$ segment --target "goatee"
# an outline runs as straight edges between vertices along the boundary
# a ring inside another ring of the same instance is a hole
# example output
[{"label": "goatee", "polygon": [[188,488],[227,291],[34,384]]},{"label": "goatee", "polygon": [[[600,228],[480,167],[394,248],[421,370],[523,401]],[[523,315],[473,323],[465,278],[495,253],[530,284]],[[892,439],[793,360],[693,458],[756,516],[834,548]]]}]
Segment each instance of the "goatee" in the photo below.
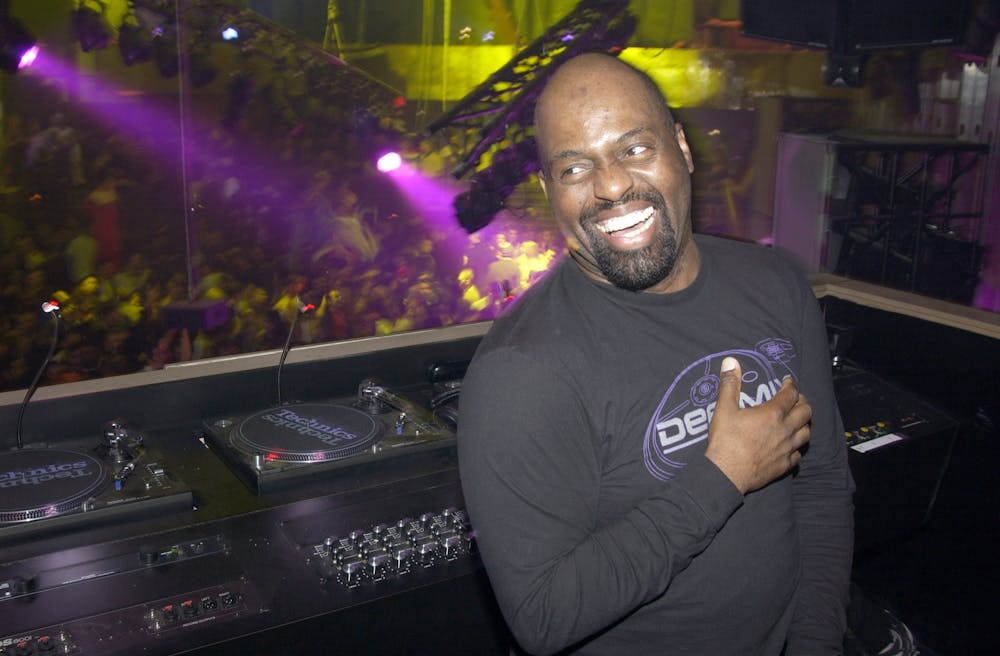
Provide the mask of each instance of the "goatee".
[{"label": "goatee", "polygon": [[[606,202],[584,208],[579,219],[596,262],[602,274],[611,284],[629,291],[641,291],[649,288],[668,277],[673,270],[677,259],[678,249],[677,236],[668,215],[668,210],[662,195],[653,190],[640,193],[632,193],[615,202]],[[638,200],[648,202],[655,210],[658,220],[655,233],[650,243],[638,249],[626,250],[616,249],[607,242],[602,233],[595,225],[594,220],[600,213],[611,210],[616,206]]]}]

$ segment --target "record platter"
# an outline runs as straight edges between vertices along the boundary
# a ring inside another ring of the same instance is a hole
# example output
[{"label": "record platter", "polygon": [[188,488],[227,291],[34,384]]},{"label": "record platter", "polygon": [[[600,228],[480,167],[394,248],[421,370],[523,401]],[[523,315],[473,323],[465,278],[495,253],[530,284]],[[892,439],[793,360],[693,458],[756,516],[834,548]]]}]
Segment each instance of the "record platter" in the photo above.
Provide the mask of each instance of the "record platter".
[{"label": "record platter", "polygon": [[106,425],[103,441],[95,446],[93,441],[79,440],[52,445],[30,445],[0,453],[0,543],[15,536],[33,535],[58,528],[145,516],[152,512],[166,513],[191,508],[194,496],[187,486],[170,475],[159,457],[145,446],[141,435],[128,430],[121,421],[115,420]]},{"label": "record platter", "polygon": [[370,378],[360,384],[357,396],[323,402],[293,403],[265,409],[240,416],[217,417],[204,422],[205,436],[209,444],[220,453],[229,466],[252,490],[261,493],[292,483],[312,479],[319,475],[367,463],[387,461],[403,455],[454,448],[455,432],[446,417],[407,396],[390,390]]}]

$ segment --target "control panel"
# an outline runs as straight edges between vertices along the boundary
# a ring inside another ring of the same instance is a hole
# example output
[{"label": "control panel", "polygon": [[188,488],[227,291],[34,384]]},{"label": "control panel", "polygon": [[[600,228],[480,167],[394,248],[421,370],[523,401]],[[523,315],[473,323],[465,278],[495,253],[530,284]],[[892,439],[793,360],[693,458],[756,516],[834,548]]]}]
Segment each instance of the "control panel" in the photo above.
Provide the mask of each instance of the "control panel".
[{"label": "control panel", "polygon": [[418,570],[434,568],[473,554],[475,549],[474,536],[464,510],[447,508],[439,512],[422,513],[418,518],[405,517],[391,523],[379,523],[365,530],[356,529],[343,536],[329,536],[311,548],[312,554],[308,560],[316,569],[323,581],[334,581],[348,588],[378,584],[395,578],[407,576]]},{"label": "control panel", "polygon": [[854,497],[856,550],[860,551],[906,534],[924,524],[932,511],[939,486],[946,470],[959,424],[923,399],[858,368],[845,365],[834,369],[835,392],[843,421],[850,465],[857,489]]}]

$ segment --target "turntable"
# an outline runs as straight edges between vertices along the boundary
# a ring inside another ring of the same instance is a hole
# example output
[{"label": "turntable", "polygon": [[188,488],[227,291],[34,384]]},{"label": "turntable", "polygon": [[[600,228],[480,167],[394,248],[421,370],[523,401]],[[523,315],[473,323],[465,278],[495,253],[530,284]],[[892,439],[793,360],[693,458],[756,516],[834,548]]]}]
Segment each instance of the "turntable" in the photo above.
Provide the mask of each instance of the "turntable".
[{"label": "turntable", "polygon": [[145,516],[152,512],[169,513],[184,508],[190,509],[193,501],[192,493],[183,483],[172,478],[155,455],[145,446],[141,435],[131,433],[119,419],[106,424],[103,441],[95,447],[92,441],[83,440],[53,445],[31,445],[0,453],[0,542],[15,536],[31,535],[58,528]]},{"label": "turntable", "polygon": [[265,409],[242,416],[217,417],[204,422],[208,443],[219,452],[230,467],[253,490],[262,493],[290,484],[314,479],[318,476],[364,464],[391,460],[403,455],[451,449],[455,444],[455,434],[448,421],[410,398],[391,390],[371,378],[361,382],[357,397],[312,403],[293,403]]}]

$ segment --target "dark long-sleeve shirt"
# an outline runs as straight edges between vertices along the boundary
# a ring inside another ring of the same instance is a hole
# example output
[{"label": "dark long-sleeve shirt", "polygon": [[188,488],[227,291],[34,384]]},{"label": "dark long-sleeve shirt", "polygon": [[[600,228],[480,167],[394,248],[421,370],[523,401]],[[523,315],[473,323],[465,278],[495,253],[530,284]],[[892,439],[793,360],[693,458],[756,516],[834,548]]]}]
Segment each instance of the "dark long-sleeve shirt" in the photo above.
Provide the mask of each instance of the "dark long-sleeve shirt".
[{"label": "dark long-sleeve shirt", "polygon": [[[782,260],[760,247],[698,236],[701,272],[688,289],[665,295],[627,292],[589,279],[568,258],[496,323],[481,345],[463,385],[459,437],[460,468],[467,506],[478,535],[483,559],[504,615],[520,645],[534,654],[570,649],[582,654],[634,654],[653,646],[658,654],[778,654],[832,654],[840,652],[851,559],[853,486],[848,469],[842,427],[834,400],[825,332],[815,298],[803,278]],[[737,356],[743,370],[742,405],[754,405],[770,399],[786,376],[792,376],[813,407],[812,438],[796,472],[744,497],[704,454],[723,356]]]}]

